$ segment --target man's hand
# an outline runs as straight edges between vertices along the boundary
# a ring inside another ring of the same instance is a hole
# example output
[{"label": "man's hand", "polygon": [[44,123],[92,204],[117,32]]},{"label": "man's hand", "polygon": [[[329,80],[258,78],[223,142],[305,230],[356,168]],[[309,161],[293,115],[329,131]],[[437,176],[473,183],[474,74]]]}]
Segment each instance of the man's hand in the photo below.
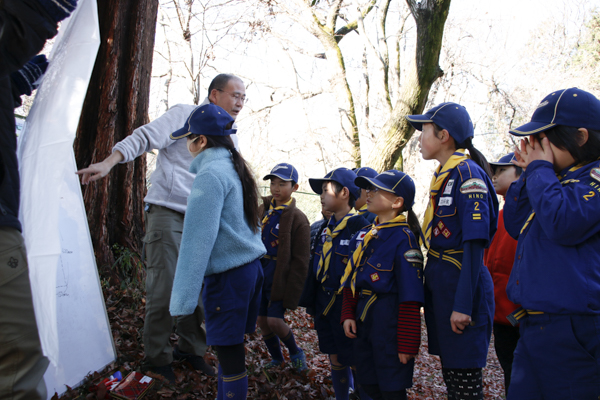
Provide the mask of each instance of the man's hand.
[{"label": "man's hand", "polygon": [[104,177],[111,171],[112,167],[124,159],[123,155],[118,151],[116,151],[113,153],[103,161],[99,163],[92,164],[88,167],[80,170],[75,173],[81,176],[81,183],[85,185],[89,183],[97,180]]},{"label": "man's hand", "polygon": [[465,314],[455,311],[453,311],[451,317],[451,327],[454,333],[462,334],[464,329],[471,323],[471,318],[469,315]]},{"label": "man's hand", "polygon": [[356,338],[356,321],[352,319],[348,319],[343,322],[343,325],[344,331],[347,337],[352,338]]}]

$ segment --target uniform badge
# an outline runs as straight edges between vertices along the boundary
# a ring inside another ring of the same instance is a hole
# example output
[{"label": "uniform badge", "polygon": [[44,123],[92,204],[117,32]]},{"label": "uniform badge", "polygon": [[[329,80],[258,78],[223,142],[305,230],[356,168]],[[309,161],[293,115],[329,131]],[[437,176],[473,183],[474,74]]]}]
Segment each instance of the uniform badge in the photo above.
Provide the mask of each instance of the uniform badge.
[{"label": "uniform badge", "polygon": [[279,243],[278,240],[275,240],[271,242],[271,246],[273,247],[277,247]]},{"label": "uniform badge", "polygon": [[342,260],[342,264],[345,265],[347,264],[349,259],[347,258],[349,257],[344,257]]},{"label": "uniform badge", "polygon": [[424,258],[420,250],[416,249],[411,249],[406,252],[405,252],[404,256],[407,261],[411,263],[418,263],[423,264],[424,260]]},{"label": "uniform badge", "polygon": [[439,206],[448,206],[452,205],[453,198],[451,197],[441,197],[438,203]]},{"label": "uniform badge", "polygon": [[443,193],[444,195],[451,194],[454,183],[454,179],[449,179],[447,183]]},{"label": "uniform badge", "polygon": [[471,213],[472,217],[472,220],[482,220],[482,216],[481,213]]},{"label": "uniform badge", "polygon": [[600,168],[593,168],[590,172],[590,176],[597,181],[600,181]]},{"label": "uniform badge", "polygon": [[332,236],[328,236],[330,235],[326,236],[326,242],[332,242],[333,239]]},{"label": "uniform badge", "polygon": [[441,233],[442,233],[442,234],[445,238],[449,238],[451,236],[451,232],[448,228],[444,228]]},{"label": "uniform badge", "polygon": [[351,240],[345,239],[347,240],[340,240],[340,246],[348,246],[350,241]]},{"label": "uniform badge", "polygon": [[433,233],[435,237],[439,236],[439,235],[441,232],[441,230],[437,227],[435,227],[433,231]]},{"label": "uniform badge", "polygon": [[372,281],[372,282],[376,282],[376,281],[380,280],[380,278],[378,274],[379,273],[374,273],[370,275],[370,277]]},{"label": "uniform badge", "polygon": [[488,191],[487,186],[483,180],[477,178],[473,178],[466,181],[461,185],[460,190],[461,194],[478,193],[487,193]]},{"label": "uniform badge", "polygon": [[445,226],[443,222],[441,221],[439,221],[437,225],[437,226],[440,230],[444,229]]},{"label": "uniform badge", "polygon": [[363,241],[366,234],[366,233],[364,230],[362,233],[361,231],[357,237],[357,241]]}]

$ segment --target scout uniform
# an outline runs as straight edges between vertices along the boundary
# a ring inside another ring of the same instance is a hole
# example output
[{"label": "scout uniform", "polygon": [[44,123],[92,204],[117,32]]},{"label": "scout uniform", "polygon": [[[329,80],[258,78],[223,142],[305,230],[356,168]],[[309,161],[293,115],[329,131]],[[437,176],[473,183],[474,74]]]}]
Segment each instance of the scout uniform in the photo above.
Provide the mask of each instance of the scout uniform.
[{"label": "scout uniform", "polygon": [[[600,399],[600,160],[586,165],[576,164],[568,167],[556,174],[551,163],[541,160],[530,162],[518,181],[512,184],[507,193],[504,211],[506,229],[518,242],[514,264],[507,288],[509,300],[522,305],[522,309],[513,314],[514,322],[520,322],[520,338],[515,353],[509,399]],[[600,102],[590,93],[574,88],[555,92],[547,96],[534,112],[531,122],[509,132],[514,135],[525,136],[551,129],[556,125],[579,127],[600,131]]]},{"label": "scout uniform", "polygon": [[[423,283],[423,257],[418,242],[406,221],[406,217],[401,214],[392,220],[380,225],[377,218],[373,226],[362,230],[350,241],[350,247],[354,252],[345,273],[344,307],[342,319],[354,319],[357,324],[357,337],[353,345],[358,380],[361,385],[377,385],[382,392],[402,391],[412,386],[414,358],[405,365],[399,361],[398,353],[417,355],[420,341],[420,305],[424,302]],[[387,171],[373,178],[356,178],[357,186],[365,188],[372,185],[404,197],[406,208],[412,208],[415,190],[413,180],[407,175],[398,171]],[[396,191],[391,189],[400,182]]]}]

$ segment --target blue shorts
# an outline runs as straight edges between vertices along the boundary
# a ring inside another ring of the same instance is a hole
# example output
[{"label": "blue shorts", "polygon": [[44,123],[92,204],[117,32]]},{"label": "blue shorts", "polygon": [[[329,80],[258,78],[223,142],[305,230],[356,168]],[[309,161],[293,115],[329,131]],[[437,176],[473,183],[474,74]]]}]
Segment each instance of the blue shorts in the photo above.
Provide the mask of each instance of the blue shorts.
[{"label": "blue shorts", "polygon": [[206,332],[206,341],[208,345],[227,346],[243,343],[245,333],[251,333],[255,331],[256,323],[260,301],[263,278],[262,267],[258,259],[250,263],[218,274],[206,276],[204,288],[202,294],[205,310]]},{"label": "blue shorts", "polygon": [[283,301],[271,302],[271,294],[276,264],[276,260],[271,260],[264,258],[260,260],[263,268],[264,280],[259,311],[258,315],[283,319],[284,317],[285,309],[283,306]]},{"label": "blue shorts", "polygon": [[320,351],[325,354],[336,354],[339,362],[344,365],[354,365],[353,359],[353,339],[348,338],[345,334],[341,322],[342,295],[338,295],[334,304],[325,317],[321,314],[330,300],[330,296],[319,286],[317,289],[317,301],[316,308],[317,314],[314,319],[314,324],[318,338]]},{"label": "blue shorts", "polygon": [[493,283],[488,269],[484,266],[481,271],[473,300],[472,324],[464,329],[463,334],[457,334],[452,331],[450,320],[456,292],[460,271],[457,266],[450,262],[441,260],[429,256],[425,270],[425,317],[428,335],[429,354],[440,355],[443,368],[485,368],[493,324],[494,306]]},{"label": "blue shorts", "polygon": [[520,321],[520,337],[514,355],[508,398],[518,400],[565,399],[582,400],[600,398],[600,315],[570,315],[542,314],[540,315],[531,315]]},{"label": "blue shorts", "polygon": [[[356,367],[358,382],[362,385],[379,385],[381,391],[398,391],[410,388],[412,384],[414,365],[414,357],[405,365],[399,361],[397,346],[398,307],[398,297],[396,293],[379,297],[370,307],[364,322],[357,320],[357,337],[354,341],[354,359]],[[365,298],[359,298],[358,308],[360,310],[369,297]]]}]

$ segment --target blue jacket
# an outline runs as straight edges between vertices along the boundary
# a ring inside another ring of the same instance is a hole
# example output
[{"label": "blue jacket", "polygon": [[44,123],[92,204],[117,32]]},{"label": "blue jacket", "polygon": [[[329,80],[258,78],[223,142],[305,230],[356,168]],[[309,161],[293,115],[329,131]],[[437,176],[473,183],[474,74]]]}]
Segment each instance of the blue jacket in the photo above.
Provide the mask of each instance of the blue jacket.
[{"label": "blue jacket", "polygon": [[[514,264],[507,288],[507,293],[510,300],[532,310],[561,314],[600,314],[600,162],[597,161],[570,172],[568,168],[561,172],[562,184],[556,176],[552,163],[538,160],[531,163],[519,179],[511,185],[507,193],[504,211],[504,221],[507,232],[518,241]],[[536,215],[520,233],[532,211]]]},{"label": "blue jacket", "polygon": [[196,175],[188,200],[181,245],[171,297],[170,310],[172,316],[191,314],[197,306],[204,276],[220,273],[247,264],[264,255],[265,251],[259,232],[253,232],[246,220],[243,207],[243,191],[241,182],[234,168],[230,152],[224,148],[208,148],[201,153],[191,162],[190,171]]}]

